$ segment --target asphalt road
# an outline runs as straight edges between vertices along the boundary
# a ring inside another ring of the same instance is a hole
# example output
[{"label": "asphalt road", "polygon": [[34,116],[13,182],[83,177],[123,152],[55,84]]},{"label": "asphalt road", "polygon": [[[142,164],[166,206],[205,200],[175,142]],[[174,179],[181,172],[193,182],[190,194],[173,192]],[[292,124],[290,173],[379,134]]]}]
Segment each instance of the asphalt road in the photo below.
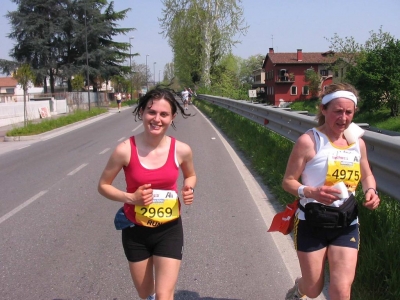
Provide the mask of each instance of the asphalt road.
[{"label": "asphalt road", "polygon": [[[131,280],[127,263],[122,250],[120,232],[114,229],[114,215],[121,205],[102,197],[97,191],[98,179],[114,147],[123,140],[142,130],[141,123],[134,121],[131,108],[118,113],[109,113],[90,121],[77,124],[41,136],[35,140],[0,143],[0,299],[138,299]],[[170,128],[169,133],[192,147],[198,182],[195,193],[195,203],[190,206],[182,206],[185,241],[184,256],[175,296],[177,300],[195,299],[208,300],[219,300],[284,299],[287,289],[292,287],[294,278],[300,274],[297,259],[290,237],[275,233],[266,233],[276,208],[282,209],[269,194],[267,189],[254,178],[247,165],[207,118],[192,106],[188,110],[197,114],[187,119],[178,116],[175,122],[177,130]],[[114,183],[122,189],[126,186],[121,172]]]}]

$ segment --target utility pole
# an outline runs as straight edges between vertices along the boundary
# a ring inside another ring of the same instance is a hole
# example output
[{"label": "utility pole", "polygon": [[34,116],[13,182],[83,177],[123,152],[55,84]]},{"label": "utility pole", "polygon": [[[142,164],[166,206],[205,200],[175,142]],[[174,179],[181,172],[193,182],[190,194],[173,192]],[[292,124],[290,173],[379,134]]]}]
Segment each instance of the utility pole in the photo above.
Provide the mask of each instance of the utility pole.
[{"label": "utility pole", "polygon": [[158,82],[160,85],[160,74],[161,70],[159,70],[159,73],[158,80],[159,78]]},{"label": "utility pole", "polygon": [[154,78],[154,85],[156,85],[155,76],[156,76],[155,73],[155,68],[156,62],[153,63],[153,68],[154,74],[153,72],[154,76],[153,74]]},{"label": "utility pole", "polygon": [[148,70],[147,61],[147,57],[150,55],[146,54],[146,87],[147,89],[146,94],[148,91]]},{"label": "utility pole", "polygon": [[130,87],[130,95],[131,95],[130,99],[133,100],[133,94],[132,90],[133,86],[132,69],[131,54],[131,46],[132,48],[131,40],[135,38],[133,36],[129,38],[129,42],[130,46],[129,45],[130,51],[130,57],[129,55],[130,61],[130,84],[131,82]]},{"label": "utility pole", "polygon": [[85,0],[84,12],[85,16],[85,39],[86,57],[86,66],[87,80],[88,98],[88,108],[90,112],[90,100],[89,75],[88,57],[88,48],[87,31],[87,16],[86,3],[87,1]]}]

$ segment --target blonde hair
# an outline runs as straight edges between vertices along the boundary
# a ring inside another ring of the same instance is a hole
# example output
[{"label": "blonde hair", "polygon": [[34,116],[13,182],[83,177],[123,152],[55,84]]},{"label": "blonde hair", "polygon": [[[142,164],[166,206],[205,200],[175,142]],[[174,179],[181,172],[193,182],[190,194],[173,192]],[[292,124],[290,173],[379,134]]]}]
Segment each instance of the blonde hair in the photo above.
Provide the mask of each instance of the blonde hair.
[{"label": "blonde hair", "polygon": [[[333,93],[337,91],[347,91],[352,92],[358,99],[358,92],[355,88],[355,87],[348,83],[342,83],[344,82],[340,83],[337,83],[326,86],[324,91],[321,96],[321,99],[326,95]],[[322,106],[320,105],[319,104],[318,111],[316,118],[317,122],[319,127],[325,123],[325,117],[322,113],[322,108],[327,109],[328,105],[329,106],[330,102]]]}]

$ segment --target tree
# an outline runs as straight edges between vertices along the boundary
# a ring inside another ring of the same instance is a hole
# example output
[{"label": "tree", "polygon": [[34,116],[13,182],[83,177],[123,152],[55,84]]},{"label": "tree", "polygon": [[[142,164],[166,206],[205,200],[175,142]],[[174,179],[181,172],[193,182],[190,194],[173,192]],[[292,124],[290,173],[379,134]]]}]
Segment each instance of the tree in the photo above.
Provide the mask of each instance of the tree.
[{"label": "tree", "polygon": [[26,99],[26,95],[29,84],[30,84],[35,81],[35,77],[33,73],[29,64],[23,64],[14,72],[13,76],[18,82],[21,86],[23,90],[24,96],[24,126],[28,125],[27,124],[27,118]]},{"label": "tree", "polygon": [[78,74],[71,79],[72,90],[75,91],[82,91],[84,87],[84,82],[85,80],[83,75],[82,74]]},{"label": "tree", "polygon": [[348,70],[347,79],[357,88],[362,99],[362,109],[374,111],[382,107],[386,107],[390,109],[390,116],[394,117],[399,115],[400,97],[400,41],[392,39],[386,45],[367,52],[361,58],[357,60],[357,64]]},{"label": "tree", "polygon": [[197,46],[201,48],[203,53],[201,64],[201,80],[205,87],[211,87],[210,73],[213,65],[212,60],[213,44],[218,46],[218,51],[214,48],[215,52],[221,54],[228,53],[232,46],[239,42],[232,39],[237,33],[246,34],[248,26],[243,26],[243,10],[241,6],[241,0],[227,0],[223,1],[215,0],[162,0],[164,7],[163,12],[164,16],[160,20],[164,35],[170,39],[173,39],[175,34],[179,28],[183,28],[188,24],[196,25],[199,30],[198,42]]},{"label": "tree", "polygon": [[254,70],[257,70],[262,68],[263,62],[265,55],[260,54],[256,54],[251,56],[246,59],[240,59],[240,69],[239,74],[240,80],[242,83],[246,83],[251,84],[254,82],[253,73]]},{"label": "tree", "polygon": [[315,70],[311,68],[312,69],[308,69],[304,72],[305,74],[305,79],[309,85],[309,90],[312,96],[314,97],[318,95],[321,89],[322,79],[322,78]]},{"label": "tree", "polygon": [[51,92],[54,93],[55,76],[66,78],[68,82],[68,91],[72,90],[71,76],[88,72],[92,82],[100,76],[107,79],[116,74],[129,72],[129,68],[122,65],[128,57],[129,43],[117,43],[112,40],[113,36],[130,32],[135,28],[117,28],[117,21],[124,19],[130,9],[126,9],[119,12],[115,12],[113,2],[109,3],[105,0],[11,0],[18,5],[16,11],[10,12],[6,15],[12,26],[12,32],[7,36],[17,42],[10,54],[17,62],[30,64],[36,75],[37,79],[41,80],[46,91],[46,77],[50,79]]},{"label": "tree", "polygon": [[369,39],[363,44],[356,42],[354,37],[349,37],[341,38],[336,32],[333,37],[329,39],[325,37],[325,38],[330,44],[329,48],[333,51],[336,61],[341,63],[331,65],[331,69],[337,72],[337,69],[343,67],[347,69],[356,64],[358,58],[362,59],[362,55],[368,52],[384,47],[388,42],[394,38],[391,34],[383,31],[381,26],[377,33],[371,30]]},{"label": "tree", "polygon": [[361,105],[361,109],[376,111],[378,109],[382,107],[388,107],[391,112],[391,116],[397,116],[399,109],[399,96],[398,85],[399,81],[396,67],[398,66],[398,49],[398,41],[389,33],[383,31],[381,26],[378,32],[370,31],[370,38],[363,44],[356,43],[354,37],[347,37],[343,39],[336,34],[329,40],[331,43],[330,49],[336,52],[335,56],[342,66],[344,65],[347,71],[344,80],[350,82],[357,88],[362,99]]}]

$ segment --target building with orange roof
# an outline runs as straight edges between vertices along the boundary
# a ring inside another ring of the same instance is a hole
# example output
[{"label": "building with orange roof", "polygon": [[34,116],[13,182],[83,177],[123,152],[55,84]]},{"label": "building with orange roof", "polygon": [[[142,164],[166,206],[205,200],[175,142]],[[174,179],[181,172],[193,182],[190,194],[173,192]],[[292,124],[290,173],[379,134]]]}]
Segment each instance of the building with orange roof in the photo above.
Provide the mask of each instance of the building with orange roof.
[{"label": "building with orange roof", "polygon": [[297,49],[297,52],[287,53],[275,53],[273,48],[269,48],[269,51],[264,60],[262,68],[265,73],[264,82],[255,81],[252,88],[262,88],[264,91],[264,99],[266,103],[277,106],[283,106],[285,103],[297,101],[309,100],[312,96],[309,90],[308,82],[305,79],[305,71],[311,69],[318,73],[321,78],[321,91],[327,85],[333,83],[333,73],[328,67],[336,60],[334,52],[330,51],[326,52],[303,52],[302,49]]}]

